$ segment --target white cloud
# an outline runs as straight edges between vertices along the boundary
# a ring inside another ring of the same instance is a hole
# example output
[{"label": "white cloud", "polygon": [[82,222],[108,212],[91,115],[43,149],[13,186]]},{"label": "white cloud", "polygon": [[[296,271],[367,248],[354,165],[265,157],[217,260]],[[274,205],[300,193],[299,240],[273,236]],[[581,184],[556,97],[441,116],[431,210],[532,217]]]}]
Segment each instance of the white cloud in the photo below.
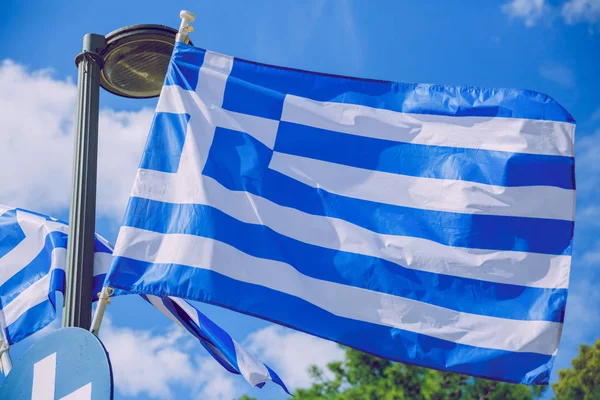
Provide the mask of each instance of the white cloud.
[{"label": "white cloud", "polygon": [[[594,194],[598,194],[598,189],[600,186],[600,163],[598,163],[598,153],[600,150],[600,128],[595,130],[592,134],[584,136],[580,136],[576,142],[576,170],[577,188],[578,204],[584,206],[582,210],[595,205],[593,204],[588,205],[585,201],[590,199]],[[592,213],[592,210],[587,211]]]},{"label": "white cloud", "polygon": [[503,12],[513,17],[522,18],[526,26],[531,27],[535,25],[535,24],[550,13],[550,6],[543,0],[513,0],[508,3],[505,3],[502,7]]},{"label": "white cloud", "polygon": [[[600,304],[600,291],[596,290],[597,283],[590,279],[583,279],[570,284],[564,324],[565,328],[563,337],[561,343],[566,347],[577,347],[584,342],[589,341],[590,337],[597,338],[597,332],[600,321],[600,309],[597,304]],[[572,357],[575,354],[568,354]],[[559,354],[561,349],[559,347]]]},{"label": "white cloud", "polygon": [[[0,203],[17,206],[51,214],[68,208],[70,199],[73,141],[76,112],[77,89],[74,81],[55,79],[50,70],[31,71],[6,59],[0,65],[0,147],[2,151],[0,159],[0,170],[6,172],[2,174],[2,189],[0,193]],[[97,196],[98,200],[97,210],[99,215],[106,216],[120,221],[128,198],[151,121],[153,110],[146,109],[136,112],[120,112],[104,109],[100,113],[99,164]]]},{"label": "white cloud", "polygon": [[540,75],[545,78],[561,86],[566,88],[573,87],[575,83],[575,77],[573,71],[569,68],[563,65],[559,64],[544,64],[540,66]]},{"label": "white cloud", "polygon": [[594,248],[587,251],[582,254],[581,259],[582,264],[591,266],[596,269],[597,269],[600,264],[600,243],[597,243]]},{"label": "white cloud", "polygon": [[527,27],[534,27],[538,22],[545,21],[549,21],[560,15],[565,23],[570,24],[574,24],[582,22],[592,25],[600,22],[600,0],[568,0],[561,5],[552,6],[545,0],[512,0],[502,5],[502,11],[512,17],[522,19]]},{"label": "white cloud", "polygon": [[566,23],[573,24],[580,22],[586,22],[592,24],[600,22],[600,0],[569,0],[562,6],[561,13]]},{"label": "white cloud", "polygon": [[[226,371],[213,358],[198,356],[205,353],[199,344],[181,328],[172,324],[162,333],[153,333],[143,330],[114,326],[109,318],[105,316],[100,336],[109,353],[113,370],[116,390],[123,396],[128,397],[139,396],[150,399],[182,399],[230,400],[240,396],[249,388],[241,378]],[[189,395],[181,398],[181,393]]]},{"label": "white cloud", "polygon": [[113,326],[109,319],[105,318],[100,336],[109,353],[113,369],[116,389],[125,396],[133,396],[142,395],[149,398],[166,399],[173,398],[171,386],[175,384],[193,387],[197,369],[187,351],[182,350],[186,346],[176,345],[177,341],[183,341],[183,331],[173,326],[165,335],[151,335],[149,332]]},{"label": "white cloud", "polygon": [[209,359],[204,359],[198,362],[197,375],[202,377],[205,383],[199,391],[198,396],[189,396],[193,398],[212,400],[231,400],[239,397],[243,394],[243,390],[236,383],[236,376],[230,374],[213,360]]},{"label": "white cloud", "polygon": [[290,390],[300,387],[309,387],[312,383],[308,372],[310,365],[316,365],[324,370],[327,364],[333,361],[344,360],[344,351],[337,344],[296,331],[291,330],[280,326],[272,325],[249,335],[245,341],[248,351],[256,356],[276,371]]}]

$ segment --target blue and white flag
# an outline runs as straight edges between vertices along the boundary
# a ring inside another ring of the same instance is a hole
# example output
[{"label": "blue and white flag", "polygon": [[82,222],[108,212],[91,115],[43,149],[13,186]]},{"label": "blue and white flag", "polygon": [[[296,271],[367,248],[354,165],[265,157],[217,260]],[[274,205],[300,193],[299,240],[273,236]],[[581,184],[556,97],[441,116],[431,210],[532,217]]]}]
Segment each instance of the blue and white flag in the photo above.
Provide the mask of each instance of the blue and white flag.
[{"label": "blue and white flag", "polygon": [[[43,328],[56,318],[55,303],[55,291],[64,292],[65,282],[66,251],[68,231],[68,226],[65,222],[40,214],[18,208],[12,208],[0,205],[0,327],[5,326],[8,344],[14,344]],[[94,262],[94,300],[96,300],[111,261],[112,249],[106,240],[96,234]]]},{"label": "blue and white flag", "polygon": [[[55,291],[64,292],[68,227],[66,223],[47,216],[18,208],[14,209],[0,205],[0,327],[4,326],[8,342],[12,345],[43,328],[56,318],[55,301]],[[224,368],[233,373],[240,374],[253,386],[262,387],[266,381],[272,381],[278,384],[288,393],[287,388],[275,372],[252,356],[221,328],[186,301],[174,298],[161,298],[154,296],[141,296],[198,339],[200,343]],[[95,243],[94,270],[94,302],[101,290],[112,256],[112,246],[103,238],[96,234]],[[123,291],[118,291],[114,294],[128,294]]]},{"label": "blue and white flag", "polygon": [[250,62],[177,43],[168,72],[107,277],[107,285],[140,293],[198,300],[246,313],[389,359],[444,370],[510,382],[547,384],[561,334],[567,295],[574,223],[574,120],[565,109],[548,96],[532,91],[397,83],[318,74]]},{"label": "blue and white flag", "polygon": [[247,350],[235,341],[221,328],[194,307],[184,300],[171,297],[159,297],[151,295],[142,295],[146,300],[161,311],[179,325],[194,335],[208,352],[226,369],[230,372],[240,374],[253,386],[262,388],[267,381],[271,381],[281,386],[287,393],[291,394],[279,376],[270,368],[250,355]]}]

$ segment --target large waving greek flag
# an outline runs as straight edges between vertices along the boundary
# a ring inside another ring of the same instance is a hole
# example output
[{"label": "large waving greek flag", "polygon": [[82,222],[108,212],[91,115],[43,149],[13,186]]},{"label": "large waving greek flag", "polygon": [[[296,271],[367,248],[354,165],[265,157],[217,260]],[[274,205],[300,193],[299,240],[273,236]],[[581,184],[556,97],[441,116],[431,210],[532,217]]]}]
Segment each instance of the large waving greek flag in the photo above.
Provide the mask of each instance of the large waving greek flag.
[{"label": "large waving greek flag", "polygon": [[562,330],[571,258],[575,193],[573,148],[575,124],[568,112],[548,96],[531,91],[396,83],[326,75],[254,63],[177,43],[163,89],[107,277],[107,285],[140,293],[196,299],[253,315],[389,359],[510,382],[547,384]]},{"label": "large waving greek flag", "polygon": [[[57,291],[64,293],[68,225],[64,222],[47,216],[22,209],[0,206],[0,329],[5,328],[6,338],[10,346],[45,327],[56,318],[55,304]],[[279,384],[287,393],[287,388],[276,373],[251,355],[221,328],[190,304],[182,299],[151,296],[143,296],[148,302],[198,339],[201,345],[225,368],[232,373],[240,374],[253,386],[262,387],[268,380]],[[104,281],[112,256],[112,246],[103,238],[96,234],[95,241],[94,272],[93,292],[95,301]],[[116,291],[115,295],[128,294],[123,291]]]}]

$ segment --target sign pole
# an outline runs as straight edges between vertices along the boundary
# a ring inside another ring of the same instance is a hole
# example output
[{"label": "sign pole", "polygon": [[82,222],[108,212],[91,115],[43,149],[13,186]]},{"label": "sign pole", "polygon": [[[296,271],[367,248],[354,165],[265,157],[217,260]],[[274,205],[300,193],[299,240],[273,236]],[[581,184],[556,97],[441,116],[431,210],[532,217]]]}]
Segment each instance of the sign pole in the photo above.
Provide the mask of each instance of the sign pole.
[{"label": "sign pole", "polygon": [[10,372],[12,368],[12,361],[9,352],[9,346],[3,340],[0,346],[0,363],[5,376],[7,376]]},{"label": "sign pole", "polygon": [[94,34],[85,34],[83,41],[83,51],[75,59],[78,69],[78,104],[73,166],[72,195],[69,222],[69,238],[67,246],[67,265],[65,298],[63,318],[63,327],[80,327],[89,330],[91,319],[95,226],[98,133],[99,97],[99,82],[103,61],[99,54],[106,45],[105,36]]},{"label": "sign pole", "polygon": [[0,326],[0,332],[1,330],[0,339],[0,365],[2,369],[5,376],[9,374],[12,368],[12,361],[9,352],[10,346],[9,346],[4,327]]},{"label": "sign pole", "polygon": [[7,336],[5,324],[3,320],[4,319],[0,319],[0,365],[6,377],[12,368],[12,361],[9,352],[10,347]]}]

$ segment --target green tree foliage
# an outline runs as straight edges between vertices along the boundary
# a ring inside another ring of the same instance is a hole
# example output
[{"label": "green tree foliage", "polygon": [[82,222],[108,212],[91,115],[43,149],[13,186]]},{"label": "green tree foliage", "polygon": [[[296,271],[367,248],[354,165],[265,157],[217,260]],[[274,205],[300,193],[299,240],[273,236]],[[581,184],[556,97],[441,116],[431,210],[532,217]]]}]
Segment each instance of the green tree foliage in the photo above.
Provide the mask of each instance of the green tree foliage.
[{"label": "green tree foliage", "polygon": [[390,362],[352,349],[346,349],[345,361],[329,363],[328,368],[333,378],[327,378],[324,372],[313,366],[310,372],[313,378],[313,385],[307,389],[298,389],[294,395],[296,400],[445,400],[457,399],[466,400],[527,400],[540,398],[546,387],[509,384],[479,379],[457,374],[441,372],[429,369]]},{"label": "green tree foliage", "polygon": [[559,381],[552,386],[556,397],[555,398],[559,400],[567,399],[596,400],[600,399],[600,340],[599,338],[593,346],[581,345],[578,356],[572,360],[572,368],[559,370]]}]

